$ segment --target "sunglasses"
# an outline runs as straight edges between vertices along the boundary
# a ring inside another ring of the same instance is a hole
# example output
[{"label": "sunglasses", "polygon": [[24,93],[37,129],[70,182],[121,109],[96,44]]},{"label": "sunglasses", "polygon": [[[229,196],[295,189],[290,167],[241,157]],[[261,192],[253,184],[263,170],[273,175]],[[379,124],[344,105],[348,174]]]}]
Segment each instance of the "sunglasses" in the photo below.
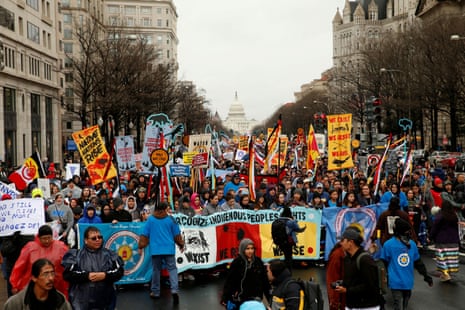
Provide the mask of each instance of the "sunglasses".
[{"label": "sunglasses", "polygon": [[89,239],[93,241],[102,240],[103,238],[103,236],[99,235],[97,236],[96,236],[88,238]]}]

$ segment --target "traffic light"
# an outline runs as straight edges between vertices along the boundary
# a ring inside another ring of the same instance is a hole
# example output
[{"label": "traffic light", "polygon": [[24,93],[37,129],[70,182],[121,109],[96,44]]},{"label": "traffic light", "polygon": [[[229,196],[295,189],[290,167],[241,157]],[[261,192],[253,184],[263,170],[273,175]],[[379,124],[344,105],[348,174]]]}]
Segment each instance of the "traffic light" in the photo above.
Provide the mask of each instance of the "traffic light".
[{"label": "traffic light", "polygon": [[365,114],[369,123],[374,122],[380,122],[381,120],[381,115],[382,111],[381,107],[382,101],[380,100],[382,99],[372,96],[366,100],[365,105]]},{"label": "traffic light", "polygon": [[369,124],[370,123],[374,121],[374,108],[372,99],[370,96],[370,98],[366,100],[365,105],[365,112],[366,118]]},{"label": "traffic light", "polygon": [[0,71],[3,71],[5,67],[4,54],[4,47],[3,42],[0,38]]}]

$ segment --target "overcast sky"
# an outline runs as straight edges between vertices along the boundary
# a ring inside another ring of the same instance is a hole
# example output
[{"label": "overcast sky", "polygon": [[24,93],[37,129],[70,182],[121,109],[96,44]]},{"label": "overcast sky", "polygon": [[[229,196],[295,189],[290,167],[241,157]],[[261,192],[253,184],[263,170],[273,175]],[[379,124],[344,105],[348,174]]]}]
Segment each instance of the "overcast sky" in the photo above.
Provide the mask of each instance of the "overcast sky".
[{"label": "overcast sky", "polygon": [[294,101],[294,92],[300,90],[301,85],[321,77],[321,73],[332,66],[332,21],[338,6],[342,12],[345,0],[271,0],[236,0],[232,1],[220,0],[174,0],[178,14],[178,58],[179,64],[178,79],[194,81],[198,89],[204,89],[206,98],[210,101],[210,108],[213,112],[218,111],[222,119],[226,117],[237,90],[239,100],[244,107],[247,118],[266,119],[282,104]]}]

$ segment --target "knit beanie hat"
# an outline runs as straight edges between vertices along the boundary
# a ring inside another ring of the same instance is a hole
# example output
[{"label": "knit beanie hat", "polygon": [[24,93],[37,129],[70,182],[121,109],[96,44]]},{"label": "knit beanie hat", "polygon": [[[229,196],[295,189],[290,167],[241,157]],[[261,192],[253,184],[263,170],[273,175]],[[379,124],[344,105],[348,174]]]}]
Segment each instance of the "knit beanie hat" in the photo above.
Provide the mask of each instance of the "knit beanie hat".
[{"label": "knit beanie hat", "polygon": [[441,179],[437,177],[434,179],[434,185],[437,186],[441,185],[443,183]]}]

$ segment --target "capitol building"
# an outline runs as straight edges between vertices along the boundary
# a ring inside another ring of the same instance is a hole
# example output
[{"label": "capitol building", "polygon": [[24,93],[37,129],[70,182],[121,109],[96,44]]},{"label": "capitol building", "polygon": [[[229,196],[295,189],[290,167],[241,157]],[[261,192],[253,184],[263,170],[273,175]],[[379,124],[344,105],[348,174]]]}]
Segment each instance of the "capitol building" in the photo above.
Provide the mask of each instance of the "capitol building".
[{"label": "capitol building", "polygon": [[241,103],[239,102],[237,93],[236,91],[234,100],[230,107],[228,114],[225,120],[223,120],[223,126],[231,130],[236,134],[242,135],[250,133],[251,129],[260,123],[256,119],[247,120],[244,109]]}]

